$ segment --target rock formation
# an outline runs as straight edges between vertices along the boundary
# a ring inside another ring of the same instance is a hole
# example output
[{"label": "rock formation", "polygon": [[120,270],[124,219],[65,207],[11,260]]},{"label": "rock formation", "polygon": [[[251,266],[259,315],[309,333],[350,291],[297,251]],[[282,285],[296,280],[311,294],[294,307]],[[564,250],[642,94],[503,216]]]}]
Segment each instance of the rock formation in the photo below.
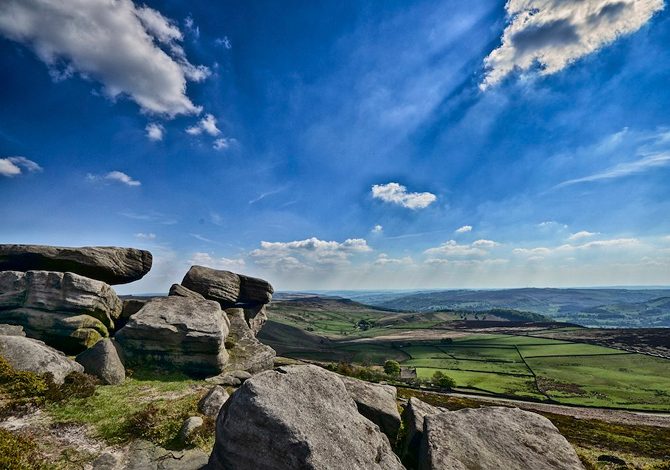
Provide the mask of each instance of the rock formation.
[{"label": "rock formation", "polygon": [[29,271],[36,270],[66,272],[71,272],[112,285],[129,283],[140,279],[151,269],[152,261],[152,256],[150,252],[131,248],[105,247],[83,247],[77,248],[34,245],[6,245],[0,245],[0,271]]},{"label": "rock formation", "polygon": [[80,354],[76,357],[76,361],[84,367],[84,371],[88,374],[98,377],[103,384],[112,385],[116,385],[122,383],[125,379],[125,369],[113,340],[107,338],[100,341],[90,348]]},{"label": "rock formation", "polygon": [[196,265],[190,268],[181,283],[185,287],[204,296],[205,298],[219,302],[223,308],[231,307],[242,304],[251,306],[268,304],[272,298],[273,288],[267,281],[222,270],[218,270]]},{"label": "rock formation", "polygon": [[126,325],[114,337],[122,347],[126,361],[131,364],[148,365],[177,369],[195,376],[215,375],[222,371],[228,360],[228,355],[224,343],[229,330],[228,319],[216,302],[176,296],[151,299],[139,312],[132,316]]},{"label": "rock formation", "polygon": [[276,370],[263,372],[249,379],[231,396],[222,409],[217,420],[216,442],[210,458],[211,469],[237,469],[244,468],[261,470],[304,469],[403,469],[398,458],[392,451],[387,438],[377,426],[359,414],[355,404],[349,396],[343,383],[334,375],[314,365],[280,367]]},{"label": "rock formation", "polygon": [[55,383],[62,384],[65,377],[73,371],[83,372],[84,370],[82,366],[68,358],[61,352],[50,347],[41,341],[21,336],[11,335],[0,335],[0,355],[6,360],[17,370],[30,371],[38,374],[51,373]]},{"label": "rock formation", "polygon": [[418,467],[418,458],[423,437],[424,420],[425,416],[437,414],[441,412],[441,410],[416,398],[413,397],[409,399],[402,413],[402,420],[404,427],[405,435],[402,444],[400,454],[404,463],[409,467],[414,468]]},{"label": "rock formation", "polygon": [[344,384],[348,393],[355,402],[360,413],[374,423],[378,425],[383,433],[387,435],[391,443],[395,443],[400,426],[401,421],[396,399],[397,399],[397,390],[394,386],[376,384],[360,380],[342,376],[340,378]]},{"label": "rock formation", "polygon": [[240,370],[254,373],[273,368],[276,353],[273,349],[257,340],[253,332],[245,320],[244,310],[239,308],[230,308],[225,310],[230,322],[230,333],[225,342],[230,354],[230,359],[224,370],[229,371]]},{"label": "rock formation", "polygon": [[46,271],[5,271],[0,273],[0,322],[24,326],[27,336],[40,339],[53,346],[68,352],[78,352],[94,344],[102,338],[108,336],[122,310],[122,303],[110,286],[103,282],[87,278],[76,274]]},{"label": "rock formation", "polygon": [[203,415],[215,418],[217,417],[222,406],[229,398],[228,392],[221,386],[217,385],[210,390],[200,401],[198,404],[198,409]]},{"label": "rock formation", "polygon": [[465,409],[454,412],[445,412],[434,415],[429,415],[424,418],[424,435],[420,457],[420,469],[425,470],[457,470],[475,468],[483,470],[511,469],[584,470],[574,449],[546,417],[516,408],[498,407],[485,407],[476,409]]}]

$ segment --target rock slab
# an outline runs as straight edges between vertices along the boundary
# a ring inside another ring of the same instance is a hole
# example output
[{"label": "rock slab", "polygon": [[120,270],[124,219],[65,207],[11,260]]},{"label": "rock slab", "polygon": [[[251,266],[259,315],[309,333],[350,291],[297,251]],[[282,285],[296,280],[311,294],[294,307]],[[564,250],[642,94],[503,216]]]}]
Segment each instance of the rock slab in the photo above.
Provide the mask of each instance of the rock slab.
[{"label": "rock slab", "polygon": [[125,369],[113,340],[106,338],[97,343],[92,347],[81,353],[76,357],[76,361],[83,366],[86,373],[98,377],[104,385],[116,385],[122,383],[125,379]]},{"label": "rock slab", "polygon": [[256,338],[245,319],[244,310],[240,308],[230,308],[225,310],[230,322],[230,333],[226,341],[226,344],[230,354],[230,359],[225,369],[227,372],[236,371],[245,371],[253,374],[261,371],[268,370],[274,367],[274,360],[276,353],[272,348],[262,343]]},{"label": "rock slab", "polygon": [[371,421],[379,426],[381,430],[389,439],[393,443],[396,441],[400,427],[401,419],[396,402],[397,396],[397,391],[395,387],[387,385],[376,384],[344,376],[339,376],[344,384],[347,391],[356,404],[360,413]]},{"label": "rock slab", "polygon": [[221,373],[228,360],[228,354],[225,348],[225,340],[229,330],[228,320],[217,302],[176,296],[151,299],[140,311],[133,315],[125,326],[117,332],[115,339],[122,347],[125,360],[130,364],[181,370],[189,375],[205,377]]},{"label": "rock slab", "polygon": [[411,397],[404,409],[401,417],[404,425],[405,434],[401,449],[401,455],[404,463],[409,467],[416,468],[418,464],[418,458],[423,437],[424,418],[429,415],[439,414],[441,410],[416,398]]},{"label": "rock slab", "polygon": [[37,340],[20,336],[0,336],[0,337],[0,355],[11,364],[14,369],[33,372],[38,374],[51,373],[55,383],[62,384],[66,376],[72,372],[84,372],[84,367],[68,358],[62,353]]},{"label": "rock slab", "polygon": [[402,469],[401,463],[393,452],[385,435],[371,422],[359,414],[355,404],[336,375],[312,365],[284,367],[258,374],[249,379],[231,396],[222,409],[217,420],[215,445],[209,460],[211,469],[303,470]]},{"label": "rock slab", "polygon": [[129,283],[140,279],[151,269],[152,261],[152,256],[150,252],[131,248],[107,247],[58,247],[54,246],[3,244],[0,248],[0,271],[24,271],[39,270],[63,272],[71,272],[112,285]]},{"label": "rock slab", "polygon": [[47,271],[2,271],[0,275],[0,322],[23,326],[27,335],[41,340],[66,352],[78,352],[96,343],[99,339],[109,336],[109,330],[114,327],[114,321],[120,316],[123,306],[117,295],[108,284],[72,273],[66,273]]},{"label": "rock slab", "polygon": [[239,304],[256,305],[262,305],[270,302],[274,291],[272,287],[267,281],[223,270],[217,270],[201,266],[193,265],[182,280],[181,285],[204,296],[205,298],[219,302],[222,308],[232,307]]},{"label": "rock slab", "polygon": [[424,435],[420,459],[420,469],[425,470],[457,470],[470,469],[493,470],[504,469],[515,470],[532,469],[555,470],[584,470],[574,449],[546,417],[516,408],[498,407],[485,407],[477,409],[465,409],[453,412],[445,412],[435,415],[429,415],[424,418]]}]

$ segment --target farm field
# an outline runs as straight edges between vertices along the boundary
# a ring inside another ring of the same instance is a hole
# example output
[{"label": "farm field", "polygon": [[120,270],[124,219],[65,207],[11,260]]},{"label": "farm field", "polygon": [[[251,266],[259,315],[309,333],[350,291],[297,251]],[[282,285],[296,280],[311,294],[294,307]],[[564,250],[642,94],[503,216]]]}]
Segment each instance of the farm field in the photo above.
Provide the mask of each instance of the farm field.
[{"label": "farm field", "polygon": [[[260,338],[277,350],[280,355],[301,360],[324,362],[346,362],[377,367],[390,359],[398,361],[402,367],[415,370],[419,379],[430,379],[435,372],[439,371],[453,378],[458,391],[583,406],[604,407],[637,410],[670,411],[670,360],[594,344],[571,341],[570,332],[581,333],[581,328],[562,328],[560,339],[532,336],[521,328],[516,335],[513,322],[503,333],[485,333],[480,329],[469,331],[462,328],[449,328],[450,322],[456,326],[455,315],[447,313],[411,314],[392,313],[368,309],[352,301],[350,310],[335,302],[329,302],[326,308],[314,312],[307,308],[292,311],[289,305],[284,305],[281,311],[270,310],[270,319]],[[361,319],[369,322],[363,330],[359,326]],[[320,304],[314,300],[313,308]]]}]

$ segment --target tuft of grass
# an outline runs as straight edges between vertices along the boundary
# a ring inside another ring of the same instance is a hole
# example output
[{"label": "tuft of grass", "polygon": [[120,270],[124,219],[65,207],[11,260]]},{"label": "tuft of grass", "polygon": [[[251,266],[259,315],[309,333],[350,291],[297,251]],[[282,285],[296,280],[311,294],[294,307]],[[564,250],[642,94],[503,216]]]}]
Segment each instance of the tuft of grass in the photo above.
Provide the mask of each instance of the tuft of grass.
[{"label": "tuft of grass", "polygon": [[0,469],[23,470],[42,470],[47,468],[46,463],[39,456],[38,446],[31,438],[13,433],[0,427]]}]

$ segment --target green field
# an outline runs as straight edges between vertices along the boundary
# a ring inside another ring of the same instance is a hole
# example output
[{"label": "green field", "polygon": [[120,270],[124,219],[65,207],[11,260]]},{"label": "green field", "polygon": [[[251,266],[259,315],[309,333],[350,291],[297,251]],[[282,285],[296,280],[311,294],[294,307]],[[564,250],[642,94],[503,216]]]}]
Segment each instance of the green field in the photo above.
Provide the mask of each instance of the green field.
[{"label": "green field", "polygon": [[[354,302],[320,301],[316,299],[298,303],[299,308],[289,302],[279,304],[270,310],[270,321],[263,332],[267,340],[281,355],[303,360],[325,362],[347,362],[365,365],[381,365],[388,359],[398,360],[402,366],[415,369],[419,378],[428,379],[438,370],[453,378],[459,391],[479,393],[576,405],[645,410],[670,411],[670,361],[602,346],[569,341],[569,328],[561,329],[563,336],[560,340],[529,336],[523,332],[519,334],[490,334],[449,329],[449,324],[460,316],[444,312],[433,312],[425,314],[404,314],[375,310]],[[360,320],[371,323],[369,327],[359,328]]]}]

